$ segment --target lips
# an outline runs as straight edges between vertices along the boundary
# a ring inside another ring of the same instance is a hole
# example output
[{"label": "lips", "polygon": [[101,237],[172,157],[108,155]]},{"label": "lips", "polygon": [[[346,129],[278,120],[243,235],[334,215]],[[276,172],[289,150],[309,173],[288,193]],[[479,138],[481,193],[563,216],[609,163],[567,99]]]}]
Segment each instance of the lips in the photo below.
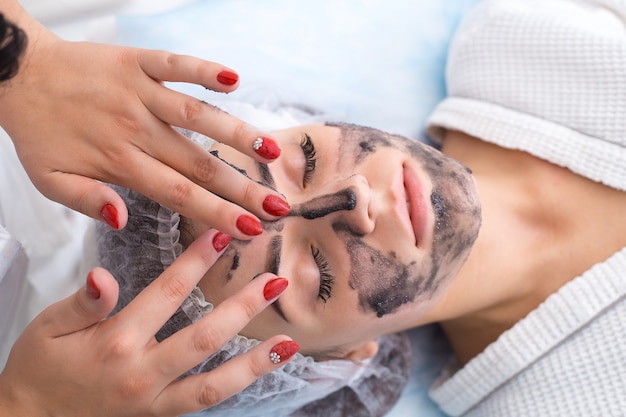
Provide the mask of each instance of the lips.
[{"label": "lips", "polygon": [[422,184],[416,172],[411,167],[404,165],[404,186],[408,201],[407,209],[409,214],[410,221],[415,238],[415,243],[417,247],[424,242],[424,237],[426,230],[427,218],[428,214],[426,201],[424,195]]}]

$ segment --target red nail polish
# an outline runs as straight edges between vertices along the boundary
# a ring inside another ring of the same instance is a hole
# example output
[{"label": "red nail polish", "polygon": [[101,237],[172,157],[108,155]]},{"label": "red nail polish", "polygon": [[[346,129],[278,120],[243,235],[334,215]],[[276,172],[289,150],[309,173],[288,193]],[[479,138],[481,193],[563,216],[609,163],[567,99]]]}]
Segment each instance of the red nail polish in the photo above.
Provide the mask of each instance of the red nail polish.
[{"label": "red nail polish", "polygon": [[281,151],[277,143],[272,139],[264,137],[260,137],[262,138],[257,138],[253,144],[253,148],[257,154],[267,159],[275,159],[279,157],[281,153]]},{"label": "red nail polish", "polygon": [[231,236],[221,232],[218,232],[214,237],[212,242],[215,250],[220,253],[230,242],[232,238]]},{"label": "red nail polish", "polygon": [[284,278],[276,278],[266,283],[263,291],[264,297],[267,301],[269,301],[275,298],[283,292],[287,288],[288,284],[288,280]]},{"label": "red nail polish", "polygon": [[99,299],[101,294],[99,289],[97,286],[93,277],[93,273],[91,271],[88,275],[86,283],[86,291],[89,296],[93,299],[95,300]]},{"label": "red nail polish", "polygon": [[119,229],[119,222],[117,209],[111,204],[107,203],[101,208],[100,214],[102,218],[111,228],[115,229]]},{"label": "red nail polish", "polygon": [[229,86],[233,85],[237,83],[239,79],[239,77],[236,73],[229,71],[225,70],[220,72],[217,76],[217,80],[222,84]]},{"label": "red nail polish", "polygon": [[263,202],[263,208],[267,213],[271,215],[280,217],[285,216],[290,213],[290,207],[288,203],[281,198],[277,196],[273,195],[268,195]]},{"label": "red nail polish", "polygon": [[294,341],[289,340],[279,343],[272,348],[270,352],[270,359],[273,363],[277,364],[283,362],[287,360],[297,353],[299,349],[298,343]]},{"label": "red nail polish", "polygon": [[255,218],[249,215],[240,215],[236,222],[236,225],[239,230],[245,234],[251,236],[255,236],[261,234],[263,230],[261,223]]}]

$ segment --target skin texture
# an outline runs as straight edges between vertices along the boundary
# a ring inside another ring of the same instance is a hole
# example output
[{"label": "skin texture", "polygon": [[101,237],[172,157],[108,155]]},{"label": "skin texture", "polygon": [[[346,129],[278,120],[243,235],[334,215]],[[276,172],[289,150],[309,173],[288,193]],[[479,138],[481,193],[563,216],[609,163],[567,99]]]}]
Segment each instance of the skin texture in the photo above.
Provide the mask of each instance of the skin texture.
[{"label": "skin texture", "polygon": [[[334,351],[338,356],[345,356],[362,347],[379,335],[408,328],[435,305],[467,257],[480,227],[480,205],[470,171],[464,166],[423,144],[376,130],[349,125],[312,125],[273,133],[283,148],[283,158],[270,166],[260,167],[248,158],[242,158],[224,146],[217,145],[219,156],[257,181],[266,183],[285,195],[292,207],[290,216],[264,225],[267,233],[248,243],[232,242],[230,248],[199,284],[206,298],[216,304],[258,273],[268,271],[290,277],[290,286],[281,299],[243,330],[243,335],[263,339],[277,332],[288,334],[298,342],[305,353]],[[411,183],[404,177],[409,170],[416,179],[414,203],[420,206],[416,237],[409,219],[405,190]],[[303,180],[307,163],[301,146],[307,134],[315,147],[315,171],[307,185]],[[192,237],[203,229],[193,222],[186,226]]]}]

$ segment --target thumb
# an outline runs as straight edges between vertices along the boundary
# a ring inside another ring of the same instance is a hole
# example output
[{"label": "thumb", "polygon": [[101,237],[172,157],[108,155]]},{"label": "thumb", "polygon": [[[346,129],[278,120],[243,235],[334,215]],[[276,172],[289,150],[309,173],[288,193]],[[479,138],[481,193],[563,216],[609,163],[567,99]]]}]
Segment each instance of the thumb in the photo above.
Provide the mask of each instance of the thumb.
[{"label": "thumb", "polygon": [[85,329],[99,322],[110,314],[117,302],[119,290],[118,284],[109,272],[101,268],[95,268],[88,274],[85,285],[74,294],[52,305],[46,309],[32,321],[38,323],[43,329],[45,335],[52,337],[58,337]]},{"label": "thumb", "polygon": [[110,187],[94,179],[74,174],[55,172],[47,175],[45,181],[39,181],[35,184],[40,191],[49,198],[75,210],[99,221],[103,221],[116,230],[124,228],[127,222],[128,215],[126,206],[122,198]]}]

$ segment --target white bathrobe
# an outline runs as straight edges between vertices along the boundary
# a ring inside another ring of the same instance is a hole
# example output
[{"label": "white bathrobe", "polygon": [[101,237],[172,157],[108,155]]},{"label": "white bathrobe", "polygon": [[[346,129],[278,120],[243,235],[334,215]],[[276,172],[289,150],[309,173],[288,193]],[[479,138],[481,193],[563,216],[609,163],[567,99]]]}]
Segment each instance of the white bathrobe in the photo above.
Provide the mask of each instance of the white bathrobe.
[{"label": "white bathrobe", "polygon": [[[449,97],[440,104],[429,120],[429,130],[436,141],[446,129],[458,130],[507,148],[523,150],[595,181],[626,192],[626,0],[486,0],[475,9],[461,25],[450,48],[447,75]],[[626,416],[626,247],[609,258],[569,282],[462,368],[452,361],[431,388],[430,395],[446,413],[456,416]]]}]

